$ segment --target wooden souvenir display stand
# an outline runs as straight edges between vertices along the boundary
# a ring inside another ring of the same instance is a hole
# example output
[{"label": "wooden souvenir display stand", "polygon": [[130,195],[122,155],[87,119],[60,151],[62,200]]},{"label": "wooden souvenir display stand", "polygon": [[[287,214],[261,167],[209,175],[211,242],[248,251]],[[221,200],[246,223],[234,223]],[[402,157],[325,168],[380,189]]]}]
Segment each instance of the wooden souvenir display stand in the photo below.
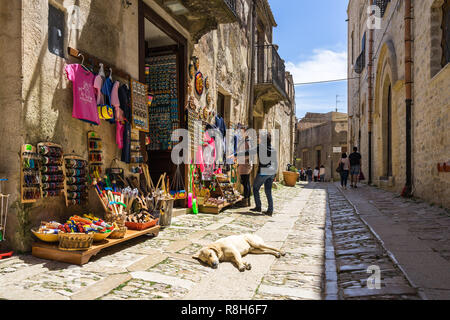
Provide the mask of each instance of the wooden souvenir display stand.
[{"label": "wooden souvenir display stand", "polygon": [[[86,174],[88,169],[87,166],[87,161],[81,157],[77,156],[65,156],[63,163],[63,170],[65,178],[64,187],[64,191],[66,206],[69,207],[70,205],[83,204],[87,201],[87,189]],[[74,161],[80,165],[74,165],[69,162]]]},{"label": "wooden souvenir display stand", "polygon": [[[199,212],[204,213],[214,214],[218,214],[224,210],[243,200],[242,195],[232,202],[225,201],[221,204],[217,205],[209,205],[205,202],[199,205]],[[210,192],[210,198],[225,198],[225,190],[230,188],[234,188],[232,184],[231,184],[229,180],[223,180],[221,179],[216,182],[211,182],[216,184],[215,188],[216,189]],[[226,187],[222,187],[221,183],[228,186]]]},{"label": "wooden souvenir display stand", "polygon": [[40,182],[41,181],[39,167],[39,156],[35,147],[31,145],[27,144],[22,146],[20,155],[21,159],[20,181],[21,201],[23,203],[34,203],[42,197]]},{"label": "wooden souvenir display stand", "polygon": [[97,255],[102,250],[144,235],[149,235],[158,236],[160,228],[159,225],[142,231],[128,230],[124,238],[120,239],[107,239],[102,242],[93,244],[90,249],[83,251],[65,251],[58,249],[58,245],[54,244],[39,242],[34,243],[32,247],[32,255],[39,258],[72,264],[81,265],[88,263],[91,257]]}]

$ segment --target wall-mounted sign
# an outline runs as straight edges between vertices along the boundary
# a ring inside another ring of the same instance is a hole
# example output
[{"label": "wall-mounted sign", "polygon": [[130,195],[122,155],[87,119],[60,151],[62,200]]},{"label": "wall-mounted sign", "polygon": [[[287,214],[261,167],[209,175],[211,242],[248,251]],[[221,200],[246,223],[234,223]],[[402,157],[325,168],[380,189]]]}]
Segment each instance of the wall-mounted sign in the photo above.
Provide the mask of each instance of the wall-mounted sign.
[{"label": "wall-mounted sign", "polygon": [[195,88],[198,95],[200,96],[203,94],[204,88],[204,83],[203,74],[200,72],[199,71],[196,75],[195,80]]},{"label": "wall-mounted sign", "polygon": [[333,153],[342,153],[342,147],[333,147]]}]

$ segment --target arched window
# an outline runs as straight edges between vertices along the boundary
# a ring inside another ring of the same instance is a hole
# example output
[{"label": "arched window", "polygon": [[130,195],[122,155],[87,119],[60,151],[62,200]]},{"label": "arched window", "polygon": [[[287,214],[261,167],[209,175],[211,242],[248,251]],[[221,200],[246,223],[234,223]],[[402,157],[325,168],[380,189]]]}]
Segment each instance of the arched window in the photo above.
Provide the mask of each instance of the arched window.
[{"label": "arched window", "polygon": [[431,73],[431,77],[433,77],[444,67],[450,62],[450,0],[435,0],[431,8],[431,30],[430,28],[431,36],[430,50],[431,62],[430,67]]}]

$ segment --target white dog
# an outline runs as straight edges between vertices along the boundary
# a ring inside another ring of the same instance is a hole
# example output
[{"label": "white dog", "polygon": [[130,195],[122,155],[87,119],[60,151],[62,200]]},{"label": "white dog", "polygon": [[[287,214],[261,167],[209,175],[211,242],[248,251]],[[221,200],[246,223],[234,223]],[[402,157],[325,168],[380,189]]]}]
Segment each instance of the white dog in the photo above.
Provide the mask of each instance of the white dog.
[{"label": "white dog", "polygon": [[219,240],[203,248],[192,257],[210,266],[215,269],[217,268],[220,262],[224,262],[226,261],[233,262],[242,273],[246,270],[251,270],[251,265],[242,261],[242,257],[248,254],[271,254],[278,258],[285,256],[285,252],[269,246],[265,245],[264,240],[258,236],[247,234],[246,235],[232,236]]}]

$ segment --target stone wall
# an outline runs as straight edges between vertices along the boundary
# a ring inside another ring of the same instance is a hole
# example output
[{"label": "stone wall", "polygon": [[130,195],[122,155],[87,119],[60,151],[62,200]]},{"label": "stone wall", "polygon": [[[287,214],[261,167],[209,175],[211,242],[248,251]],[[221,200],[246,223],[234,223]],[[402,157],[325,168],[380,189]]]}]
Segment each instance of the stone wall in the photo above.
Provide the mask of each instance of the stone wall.
[{"label": "stone wall", "polygon": [[[412,117],[413,153],[413,180],[415,196],[448,208],[450,207],[450,176],[446,173],[438,173],[437,164],[450,160],[449,123],[448,113],[450,102],[450,69],[449,65],[443,68],[435,63],[440,55],[439,10],[435,9],[443,3],[439,0],[425,0],[413,2],[414,7],[413,38],[413,58],[414,62],[413,73],[414,80]],[[373,183],[400,194],[405,184],[406,178],[406,163],[405,126],[406,122],[404,73],[404,1],[394,0],[388,6],[381,25],[381,30],[374,31],[374,101],[372,118],[373,122]],[[357,0],[350,0],[348,9],[349,21],[349,79],[358,76],[353,69],[353,65],[361,50],[362,33],[367,32],[366,55],[366,67],[360,78],[349,82],[349,117],[350,133],[348,141],[349,146],[360,146],[363,159],[367,160],[368,150],[368,82],[367,67],[369,43],[369,33],[366,26],[367,1]],[[392,91],[392,176],[385,182],[379,178],[387,175],[387,145],[386,124],[387,89],[390,84]],[[351,59],[351,34],[354,34],[354,60]],[[363,170],[368,173],[368,161],[363,161]],[[358,138],[361,129],[361,139]]]},{"label": "stone wall", "polygon": [[[219,25],[217,30],[212,31],[203,36],[194,47],[192,55],[198,57],[200,61],[200,69],[204,77],[208,77],[210,85],[208,92],[199,97],[195,92],[193,80],[192,83],[192,93],[198,106],[205,106],[217,112],[217,98],[219,92],[227,97],[226,105],[229,109],[228,114],[229,125],[241,123],[246,124],[248,119],[250,56],[249,36],[250,28],[249,21],[251,13],[249,7],[248,0],[241,1],[241,12],[239,12],[241,23],[223,24]],[[207,99],[208,94],[211,98],[211,102],[208,106]]]}]

